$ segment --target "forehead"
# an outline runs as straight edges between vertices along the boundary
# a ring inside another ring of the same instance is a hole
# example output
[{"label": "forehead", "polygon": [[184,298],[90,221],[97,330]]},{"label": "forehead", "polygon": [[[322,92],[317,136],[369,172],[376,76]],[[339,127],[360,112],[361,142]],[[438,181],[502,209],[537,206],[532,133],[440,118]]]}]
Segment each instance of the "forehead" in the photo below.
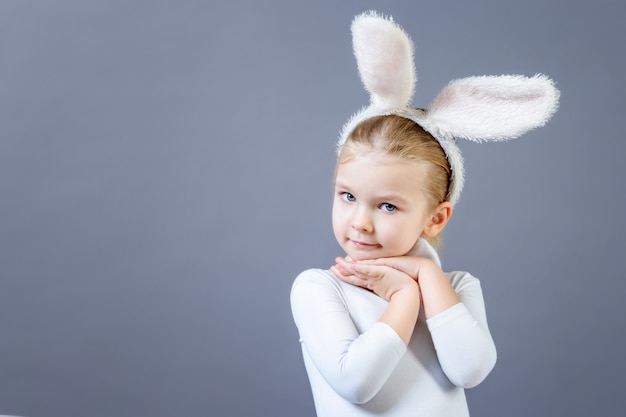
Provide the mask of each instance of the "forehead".
[{"label": "forehead", "polygon": [[348,158],[338,160],[335,181],[337,186],[358,188],[360,192],[374,193],[386,193],[411,194],[423,190],[427,172],[427,166],[425,162],[392,156],[380,151],[354,153]]}]

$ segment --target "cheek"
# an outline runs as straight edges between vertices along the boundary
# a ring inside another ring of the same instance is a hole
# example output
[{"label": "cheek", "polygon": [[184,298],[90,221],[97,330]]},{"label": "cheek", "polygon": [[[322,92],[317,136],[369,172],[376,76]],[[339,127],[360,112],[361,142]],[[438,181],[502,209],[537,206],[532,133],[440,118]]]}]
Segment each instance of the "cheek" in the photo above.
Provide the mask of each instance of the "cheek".
[{"label": "cheek", "polygon": [[421,233],[420,226],[417,222],[405,219],[397,218],[392,222],[385,224],[383,229],[378,231],[383,234],[388,243],[402,250],[410,250],[420,236]]},{"label": "cheek", "polygon": [[335,233],[336,234],[342,227],[342,215],[341,211],[336,202],[333,202],[332,210],[331,212],[331,216],[332,226]]}]

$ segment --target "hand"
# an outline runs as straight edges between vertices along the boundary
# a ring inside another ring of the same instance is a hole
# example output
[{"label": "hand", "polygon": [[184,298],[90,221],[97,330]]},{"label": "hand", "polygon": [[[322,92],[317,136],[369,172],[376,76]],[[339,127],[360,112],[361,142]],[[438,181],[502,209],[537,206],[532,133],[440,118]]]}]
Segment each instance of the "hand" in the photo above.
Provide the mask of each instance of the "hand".
[{"label": "hand", "polygon": [[380,258],[379,259],[359,261],[359,264],[371,266],[377,266],[393,268],[403,272],[417,281],[421,293],[425,314],[427,319],[432,317],[458,303],[461,301],[446,275],[436,263],[427,258],[407,256],[400,257]]},{"label": "hand", "polygon": [[360,264],[383,266],[391,267],[405,273],[414,279],[419,283],[419,277],[421,269],[426,269],[437,265],[431,260],[426,258],[410,256],[400,256],[396,257],[390,257],[359,261]]},{"label": "hand", "polygon": [[416,285],[416,280],[406,273],[391,266],[360,261],[356,262],[344,258],[338,257],[336,260],[337,264],[330,268],[336,277],[350,284],[370,290],[385,300],[390,301],[393,295],[404,289],[415,289]]}]

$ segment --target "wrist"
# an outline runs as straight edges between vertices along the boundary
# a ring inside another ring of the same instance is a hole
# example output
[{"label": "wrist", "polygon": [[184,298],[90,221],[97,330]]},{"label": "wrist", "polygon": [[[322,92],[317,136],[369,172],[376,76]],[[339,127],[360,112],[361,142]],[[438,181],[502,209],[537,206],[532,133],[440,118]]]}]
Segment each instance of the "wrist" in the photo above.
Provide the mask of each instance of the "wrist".
[{"label": "wrist", "polygon": [[413,281],[412,283],[398,290],[390,297],[389,301],[395,300],[399,300],[408,301],[415,300],[419,304],[421,295],[419,286],[417,282]]},{"label": "wrist", "polygon": [[436,276],[443,273],[442,269],[433,261],[429,259],[424,259],[420,262],[419,271],[416,280],[419,283],[423,282],[430,279],[434,276]]}]

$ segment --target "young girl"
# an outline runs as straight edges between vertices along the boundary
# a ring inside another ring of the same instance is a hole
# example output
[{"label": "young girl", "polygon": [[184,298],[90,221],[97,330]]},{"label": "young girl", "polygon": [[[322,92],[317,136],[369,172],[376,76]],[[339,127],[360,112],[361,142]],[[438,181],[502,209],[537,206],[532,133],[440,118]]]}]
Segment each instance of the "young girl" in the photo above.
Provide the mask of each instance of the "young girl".
[{"label": "young girl", "polygon": [[391,20],[370,12],[356,17],[352,27],[354,48],[361,76],[372,102],[345,125],[339,143],[332,216],[334,234],[346,257],[339,257],[329,270],[312,269],[299,274],[292,287],[291,303],[318,416],[469,416],[463,389],[478,385],[488,374],[496,362],[496,350],[488,328],[479,280],[465,272],[444,272],[433,246],[450,218],[463,184],[463,163],[455,138],[498,140],[512,138],[545,123],[557,108],[558,92],[545,76],[472,77],[450,83],[427,110],[408,107],[415,84],[411,39]]}]

